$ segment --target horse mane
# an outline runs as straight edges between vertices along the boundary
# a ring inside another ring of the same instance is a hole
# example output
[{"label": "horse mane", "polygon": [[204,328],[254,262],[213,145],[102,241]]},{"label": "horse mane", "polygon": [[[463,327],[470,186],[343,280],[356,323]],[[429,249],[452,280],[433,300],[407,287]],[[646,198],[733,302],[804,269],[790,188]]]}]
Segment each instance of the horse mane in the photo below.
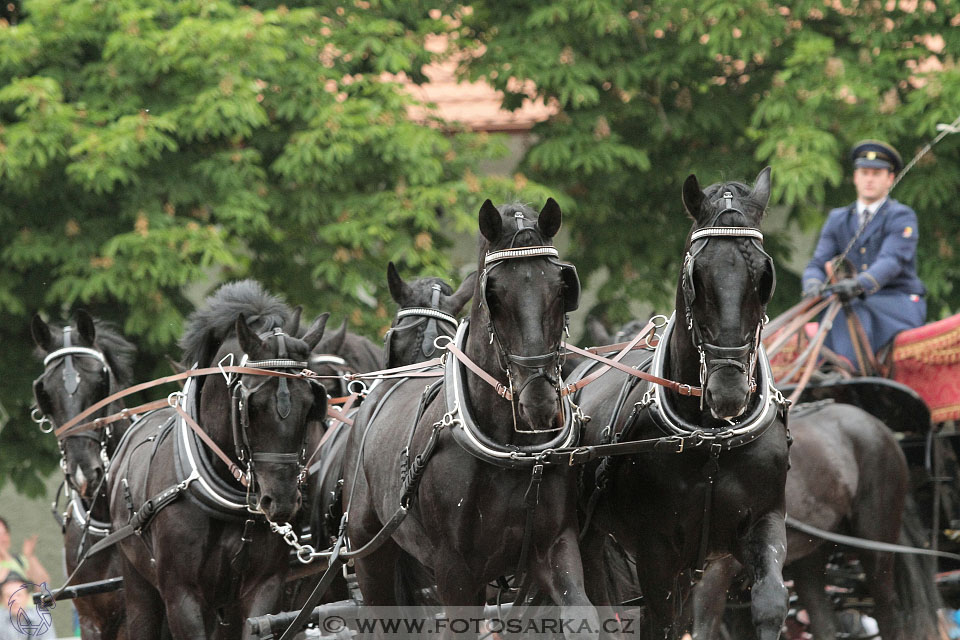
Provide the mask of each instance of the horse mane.
[{"label": "horse mane", "polygon": [[276,296],[267,292],[258,281],[250,279],[225,284],[205,300],[204,306],[191,313],[179,344],[183,352],[183,363],[189,366],[196,362],[206,365],[226,338],[233,334],[236,321],[243,314],[252,330],[259,333],[283,326],[293,313],[290,307]]},{"label": "horse mane", "polygon": [[96,333],[96,344],[104,354],[118,383],[123,386],[131,385],[134,376],[133,369],[136,353],[136,346],[123,337],[112,323],[94,318]]}]

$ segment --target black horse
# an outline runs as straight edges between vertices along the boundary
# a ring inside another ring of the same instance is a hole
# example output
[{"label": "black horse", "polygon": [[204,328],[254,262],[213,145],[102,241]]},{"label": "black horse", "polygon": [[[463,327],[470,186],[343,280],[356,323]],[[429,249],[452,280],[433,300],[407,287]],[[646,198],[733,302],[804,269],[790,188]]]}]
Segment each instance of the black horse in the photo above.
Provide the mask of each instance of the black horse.
[{"label": "black horse", "polygon": [[[902,451],[892,432],[879,420],[856,406],[825,402],[799,406],[790,413],[790,427],[794,439],[786,488],[787,510],[792,519],[825,531],[837,532],[875,542],[923,546],[923,537],[914,535],[920,528],[916,514],[906,509],[910,481],[908,467]],[[932,562],[921,556],[870,550],[854,550],[865,571],[867,588],[874,601],[873,613],[883,640],[935,640],[939,638],[937,612],[940,597],[934,583]],[[785,574],[793,580],[802,606],[809,612],[813,637],[833,640],[838,635],[835,613],[826,590],[825,570],[828,556],[836,546],[788,526]],[[720,638],[719,625],[723,612],[726,592],[739,567],[734,558],[722,558],[711,564],[694,592],[694,639]]]},{"label": "black horse", "polygon": [[481,276],[474,293],[469,322],[461,324],[454,342],[478,370],[468,372],[461,360],[448,352],[443,381],[432,384],[416,378],[373,392],[366,400],[350,434],[344,470],[348,538],[352,550],[368,544],[403,504],[410,512],[387,541],[370,554],[355,561],[365,605],[398,604],[395,576],[398,557],[405,553],[435,575],[438,599],[446,608],[483,605],[486,583],[506,574],[520,574],[560,606],[590,605],[585,593],[577,539],[575,473],[571,467],[543,468],[537,456],[547,449],[574,443],[579,424],[559,390],[560,348],[568,311],[576,308],[580,288],[573,267],[559,262],[551,241],[561,225],[561,210],[550,198],[540,213],[522,205],[493,206],[488,199],[479,211]]},{"label": "black horse", "polygon": [[[166,614],[173,638],[240,637],[244,619],[277,611],[290,548],[271,528],[282,527],[295,516],[300,506],[307,421],[321,418],[327,406],[324,387],[298,376],[287,378],[259,375],[217,374],[188,380],[175,408],[152,411],[133,424],[118,451],[111,474],[111,519],[116,530],[135,525],[137,534],[120,540],[128,622],[141,638],[159,637],[159,620]],[[294,311],[250,280],[223,286],[190,316],[181,344],[186,364],[204,367],[234,364],[296,374],[306,367],[309,354],[322,337],[326,316],[319,317],[301,338],[299,334],[299,311]],[[196,420],[213,446],[192,431],[184,414]]]},{"label": "black horse", "polygon": [[457,324],[456,317],[473,294],[476,283],[476,272],[469,273],[455,293],[442,278],[427,277],[408,282],[403,280],[392,261],[387,267],[387,280],[391,297],[400,307],[385,337],[384,354],[384,365],[389,368],[404,366],[427,360],[441,354],[434,343],[436,338],[442,335],[453,337]]},{"label": "black horse", "polygon": [[[476,279],[473,273],[466,277],[456,293],[442,278],[430,277],[404,282],[394,264],[390,262],[386,273],[391,296],[400,307],[391,328],[385,336],[384,365],[389,369],[424,361],[439,354],[435,341],[438,336],[453,336],[457,325],[456,317],[472,295]],[[320,452],[315,470],[316,496],[311,524],[312,537],[322,546],[335,543],[342,514],[341,492],[344,447],[347,441],[347,429],[341,428],[329,438]],[[378,383],[390,386],[397,381],[388,379]]]},{"label": "black horse", "polygon": [[[45,371],[33,384],[38,413],[54,427],[63,425],[87,408],[130,384],[135,347],[108,324],[93,319],[86,311],[77,310],[74,322],[63,327],[51,327],[36,314],[32,319],[31,332]],[[61,460],[67,491],[67,505],[63,524],[66,568],[68,574],[72,574],[84,552],[109,533],[109,499],[104,478],[119,441],[130,423],[124,419],[104,427],[64,437],[60,442]],[[75,603],[83,640],[127,638],[122,592],[109,592],[77,599]],[[75,584],[102,580],[120,575],[121,559],[118,553],[103,553],[91,557],[71,580]],[[93,419],[120,411],[124,405],[118,400],[89,418]]]},{"label": "black horse", "polygon": [[[770,194],[769,168],[759,174],[754,188],[734,182],[713,185],[702,191],[694,175],[683,184],[683,205],[694,220],[676,293],[677,320],[669,322],[653,355],[628,355],[623,362],[638,365],[646,358],[652,374],[680,383],[672,389],[609,373],[582,390],[580,407],[592,420],[585,444],[645,441],[658,444],[647,453],[627,457],[613,456],[585,470],[583,501],[586,525],[581,546],[589,596],[596,605],[621,602],[606,559],[611,538],[636,559],[636,574],[645,602],[644,638],[674,637],[679,633],[681,609],[708,556],[732,553],[745,564],[753,579],[752,618],[763,640],[777,639],[787,611],[787,593],[780,570],[785,556],[784,491],[789,447],[781,395],[773,389],[768,364],[759,347],[759,334],[774,287],[774,264],[762,248],[759,225]],[[682,394],[693,387],[702,387],[702,398]]]}]

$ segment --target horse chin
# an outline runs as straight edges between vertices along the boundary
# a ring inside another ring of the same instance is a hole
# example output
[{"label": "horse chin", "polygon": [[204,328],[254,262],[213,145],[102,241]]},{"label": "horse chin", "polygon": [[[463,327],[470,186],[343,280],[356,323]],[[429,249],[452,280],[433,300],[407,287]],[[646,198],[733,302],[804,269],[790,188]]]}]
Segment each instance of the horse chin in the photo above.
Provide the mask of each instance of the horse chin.
[{"label": "horse chin", "polygon": [[[302,503],[302,498],[299,489],[294,496],[287,496],[288,490],[278,492],[264,491],[261,497],[258,505],[261,511],[266,515],[268,519],[276,523],[290,522],[296,515],[300,508]],[[283,496],[279,498],[275,496]]]},{"label": "horse chin", "polygon": [[529,429],[535,431],[553,431],[563,426],[563,419],[558,402],[556,391],[552,386],[548,385],[538,391],[531,389],[534,385],[530,385],[521,396],[518,403],[519,416]]},{"label": "horse chin", "polygon": [[749,389],[745,378],[737,375],[736,379],[722,378],[718,375],[711,377],[704,391],[706,394],[705,403],[714,418],[724,420],[728,420],[741,416],[746,410],[749,397]]}]

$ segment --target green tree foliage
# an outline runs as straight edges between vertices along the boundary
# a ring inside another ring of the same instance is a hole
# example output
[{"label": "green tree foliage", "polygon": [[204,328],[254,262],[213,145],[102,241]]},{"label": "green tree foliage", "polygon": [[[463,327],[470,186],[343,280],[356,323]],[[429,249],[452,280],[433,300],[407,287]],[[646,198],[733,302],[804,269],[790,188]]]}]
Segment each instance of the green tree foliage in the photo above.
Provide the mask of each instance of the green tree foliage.
[{"label": "green tree foliage", "polygon": [[203,293],[222,280],[253,276],[309,313],[331,311],[373,337],[388,326],[385,262],[397,261],[406,273],[452,274],[443,233],[476,233],[476,213],[483,198],[543,200],[547,192],[533,182],[479,178],[471,172],[478,162],[507,152],[498,138],[452,131],[437,121],[410,118],[411,96],[399,86],[403,76],[422,83],[422,66],[436,58],[423,44],[427,35],[447,32],[456,21],[418,2],[365,1],[312,3],[301,6],[207,0],[39,0],[7,3],[0,18],[0,302],[3,378],[0,401],[13,418],[1,433],[0,484],[11,477],[22,491],[39,490],[38,478],[56,465],[56,443],[29,423],[30,384],[40,365],[30,354],[29,317],[38,310],[56,321],[78,306],[115,322],[140,347],[139,380],[168,372],[159,354],[179,355],[174,347],[191,304],[184,293],[189,284]]},{"label": "green tree foliage", "polygon": [[[680,201],[680,185],[691,172],[705,184],[727,179],[751,181],[765,164],[773,166],[774,204],[788,206],[790,218],[808,233],[818,229],[829,209],[855,199],[847,155],[854,140],[879,137],[896,145],[907,161],[937,133],[936,124],[953,122],[960,114],[960,5],[924,0],[801,0],[797,2],[710,0],[538,0],[473,2],[464,20],[462,42],[476,41],[483,48],[463,66],[466,76],[486,78],[506,93],[505,105],[516,108],[526,97],[540,97],[557,106],[558,115],[536,128],[540,140],[524,157],[522,170],[541,181],[564,187],[578,207],[570,218],[574,236],[570,253],[584,277],[601,270],[609,274],[601,288],[598,309],[612,325],[629,319],[631,300],[653,300],[662,308],[670,308],[688,222]],[[960,185],[960,134],[946,138],[917,164],[893,195],[916,208],[920,217],[920,269],[931,293],[929,316],[933,320],[958,309],[960,261],[953,253],[960,229],[956,206]],[[798,279],[780,270],[780,289],[771,311],[780,311],[798,299]],[[767,248],[780,260],[789,256],[795,238],[786,232],[768,235]]]}]

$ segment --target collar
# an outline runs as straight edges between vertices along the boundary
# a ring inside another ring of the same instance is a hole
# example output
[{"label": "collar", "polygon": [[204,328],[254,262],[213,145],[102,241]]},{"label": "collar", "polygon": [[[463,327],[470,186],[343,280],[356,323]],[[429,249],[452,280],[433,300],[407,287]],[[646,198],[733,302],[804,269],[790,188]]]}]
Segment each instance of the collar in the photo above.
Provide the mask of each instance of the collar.
[{"label": "collar", "polygon": [[[689,436],[697,432],[719,441],[726,450],[751,442],[761,436],[786,409],[783,397],[774,386],[774,380],[768,358],[761,343],[757,351],[756,375],[759,397],[750,411],[739,418],[731,421],[729,426],[718,429],[704,429],[701,425],[686,422],[678,415],[670,404],[664,387],[655,384],[648,387],[643,402],[647,404],[650,416],[655,424],[667,435]],[[675,312],[665,327],[651,364],[651,373],[663,377],[666,373],[666,358],[676,317]]]},{"label": "collar", "polygon": [[874,215],[886,202],[889,198],[889,196],[885,196],[885,197],[868,205],[858,199],[855,204],[855,210],[858,215],[862,215],[863,211],[867,211],[870,215]]},{"label": "collar", "polygon": [[[445,421],[449,420],[455,441],[465,450],[476,458],[502,468],[530,468],[539,461],[540,455],[553,449],[575,446],[580,431],[581,415],[578,408],[573,405],[568,396],[561,399],[564,416],[564,426],[555,437],[544,443],[532,445],[505,445],[492,441],[480,430],[471,413],[462,362],[448,354],[445,358],[444,379]],[[462,350],[465,346],[470,320],[464,319],[459,326],[454,341],[455,345]]]}]

